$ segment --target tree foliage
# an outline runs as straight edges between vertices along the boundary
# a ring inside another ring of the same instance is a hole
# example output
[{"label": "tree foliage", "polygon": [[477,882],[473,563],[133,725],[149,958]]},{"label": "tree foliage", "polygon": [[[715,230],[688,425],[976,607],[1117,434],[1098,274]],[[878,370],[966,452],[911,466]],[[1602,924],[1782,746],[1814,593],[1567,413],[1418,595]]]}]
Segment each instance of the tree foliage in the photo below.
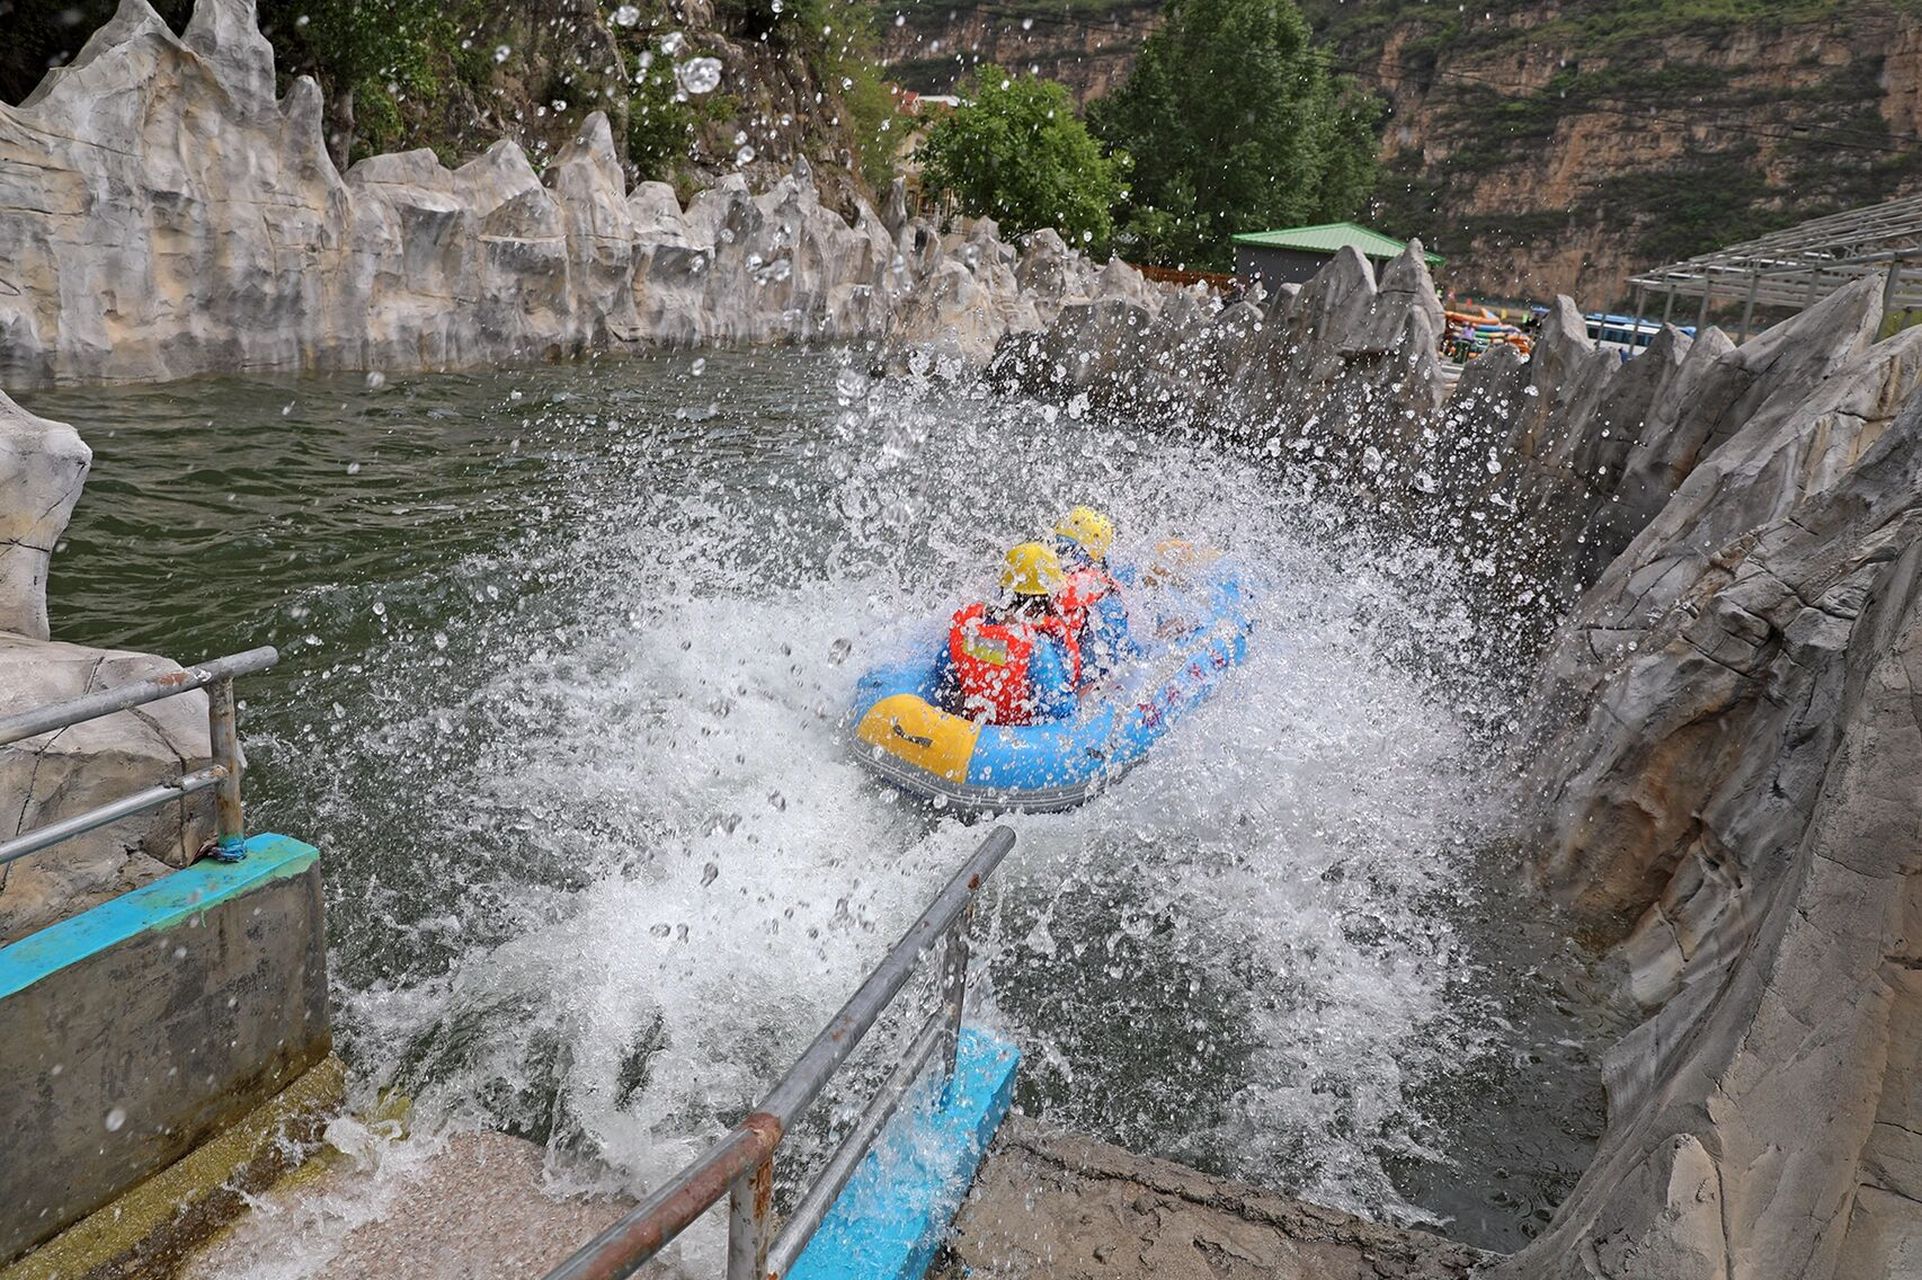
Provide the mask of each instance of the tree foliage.
[{"label": "tree foliage", "polygon": [[260,0],[258,8],[261,28],[273,44],[281,75],[310,74],[320,82],[328,103],[328,141],[338,163],[402,145],[406,138],[396,99],[434,96],[450,77],[484,82],[488,70],[483,52],[461,48],[461,21],[474,6],[430,0]]},{"label": "tree foliage", "polygon": [[993,65],[982,65],[962,92],[965,104],[934,124],[919,152],[926,186],[953,194],[967,215],[995,217],[1005,233],[1016,234],[1043,227],[1058,227],[1073,243],[1104,250],[1113,230],[1111,210],[1122,191],[1123,159],[1105,156],[1075,114],[1071,97],[1063,85],[1033,76],[1014,76]]},{"label": "tree foliage", "polygon": [[1089,125],[1109,146],[1133,156],[1132,184],[1116,242],[1132,256],[1168,264],[1226,268],[1231,262],[1233,233],[1344,219],[1358,215],[1375,183],[1379,101],[1330,71],[1326,54],[1311,43],[1310,27],[1291,0],[1170,0],[1162,29],[1150,36],[1130,77],[1115,93],[1090,105]]}]

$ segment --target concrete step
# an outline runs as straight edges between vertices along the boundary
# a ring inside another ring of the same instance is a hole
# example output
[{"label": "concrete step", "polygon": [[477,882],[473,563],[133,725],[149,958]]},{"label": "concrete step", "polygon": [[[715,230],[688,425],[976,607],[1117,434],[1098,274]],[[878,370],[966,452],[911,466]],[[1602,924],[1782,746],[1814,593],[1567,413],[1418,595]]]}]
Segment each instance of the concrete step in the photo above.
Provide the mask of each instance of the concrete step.
[{"label": "concrete step", "polygon": [[1174,1162],[1134,1155],[1116,1147],[1011,1116],[1004,1127],[958,1217],[943,1280],[1299,1280],[1460,1280],[1495,1257],[1431,1233],[1390,1227],[1247,1185],[1205,1175]]},{"label": "concrete step", "polygon": [[422,1149],[416,1143],[376,1144],[374,1160],[337,1151],[279,1186],[180,1272],[190,1280],[248,1280],[299,1276],[309,1280],[505,1280],[542,1275],[626,1211],[632,1202],[610,1197],[558,1197],[545,1186],[542,1147],[501,1133],[466,1131]]}]

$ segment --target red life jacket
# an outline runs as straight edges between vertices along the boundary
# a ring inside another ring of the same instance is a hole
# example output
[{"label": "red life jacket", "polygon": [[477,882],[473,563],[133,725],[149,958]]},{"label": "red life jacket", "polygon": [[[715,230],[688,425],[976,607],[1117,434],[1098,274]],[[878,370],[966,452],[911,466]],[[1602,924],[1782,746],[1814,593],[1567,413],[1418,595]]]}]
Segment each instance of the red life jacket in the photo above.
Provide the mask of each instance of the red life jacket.
[{"label": "red life jacket", "polygon": [[1027,725],[1033,722],[1036,701],[1029,666],[1039,636],[1049,635],[1061,642],[1067,655],[1070,681],[1080,681],[1080,649],[1064,618],[1055,615],[1041,620],[1018,619],[1003,623],[987,622],[985,604],[977,602],[955,613],[950,627],[949,651],[963,703],[962,715],[997,725]]},{"label": "red life jacket", "polygon": [[1119,589],[1118,584],[1105,568],[1092,564],[1086,564],[1069,572],[1056,600],[1077,652],[1075,679],[1079,682],[1079,648],[1086,635],[1090,612],[1097,602]]}]

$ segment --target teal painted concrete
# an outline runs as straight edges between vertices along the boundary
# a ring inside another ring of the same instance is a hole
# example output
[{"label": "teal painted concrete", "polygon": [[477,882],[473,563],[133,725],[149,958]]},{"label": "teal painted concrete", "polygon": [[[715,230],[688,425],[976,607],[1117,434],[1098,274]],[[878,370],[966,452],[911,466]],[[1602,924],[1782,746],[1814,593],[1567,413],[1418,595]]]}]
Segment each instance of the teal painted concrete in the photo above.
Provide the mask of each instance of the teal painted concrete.
[{"label": "teal painted concrete", "polygon": [[1016,1045],[976,1028],[961,1031],[956,1076],[944,1098],[933,1080],[923,1085],[917,1103],[898,1111],[873,1151],[864,1159],[802,1255],[788,1272],[787,1280],[921,1280],[945,1238],[990,1142],[1009,1110],[1020,1054]]},{"label": "teal painted concrete", "polygon": [[246,840],[246,859],[233,863],[202,860],[0,949],[0,999],[16,994],[49,975],[147,931],[164,930],[272,880],[299,875],[315,863],[318,849],[284,835],[260,834]]}]

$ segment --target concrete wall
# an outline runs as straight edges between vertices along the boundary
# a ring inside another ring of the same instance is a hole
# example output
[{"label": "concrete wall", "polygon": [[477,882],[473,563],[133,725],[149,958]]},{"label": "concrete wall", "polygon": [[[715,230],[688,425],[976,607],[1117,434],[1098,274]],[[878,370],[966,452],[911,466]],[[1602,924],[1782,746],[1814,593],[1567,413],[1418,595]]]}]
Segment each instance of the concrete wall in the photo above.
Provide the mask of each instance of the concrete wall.
[{"label": "concrete wall", "polygon": [[0,1263],[12,1259],[181,1157],[290,1083],[330,1052],[321,886],[316,849],[285,837],[266,835],[249,840],[247,860],[231,866],[202,861],[0,950],[0,1222]]}]

